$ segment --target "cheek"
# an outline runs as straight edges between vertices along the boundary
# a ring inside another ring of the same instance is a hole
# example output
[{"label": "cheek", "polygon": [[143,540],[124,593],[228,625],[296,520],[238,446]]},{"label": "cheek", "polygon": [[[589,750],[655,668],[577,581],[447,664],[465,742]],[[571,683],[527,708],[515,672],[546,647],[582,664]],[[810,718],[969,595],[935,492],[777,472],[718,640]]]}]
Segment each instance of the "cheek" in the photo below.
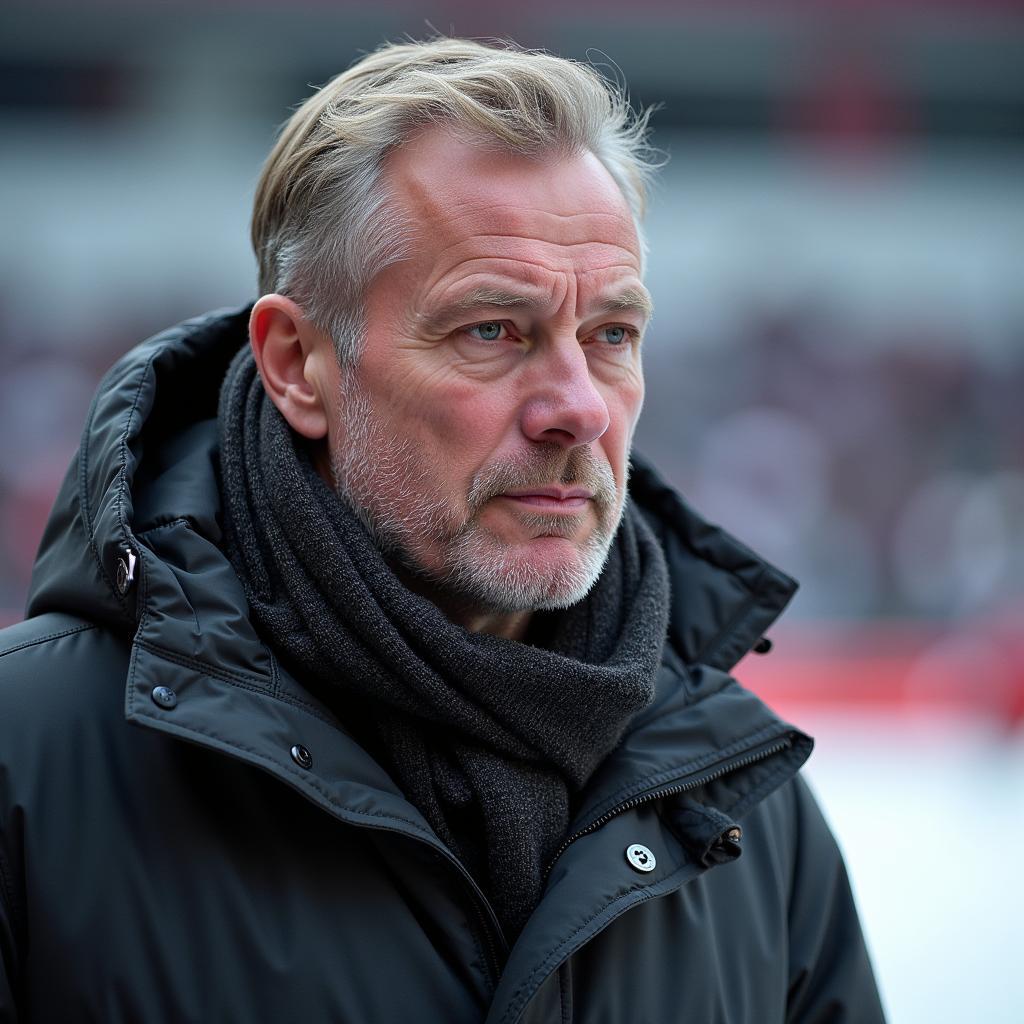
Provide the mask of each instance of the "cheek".
[{"label": "cheek", "polygon": [[347,444],[346,416],[346,406],[340,394],[336,391],[325,403],[328,415],[328,445],[331,452],[336,454]]},{"label": "cheek", "polygon": [[442,447],[446,448],[451,458],[459,462],[473,461],[474,456],[485,457],[498,445],[515,418],[514,409],[501,384],[491,383],[486,385],[462,379],[446,382],[445,386],[432,389],[430,395],[420,394],[417,402],[409,409],[409,417],[425,435]]},{"label": "cheek", "polygon": [[642,408],[644,396],[643,378],[638,377],[617,387],[608,400],[610,424],[608,433],[618,442],[627,446],[631,441]]}]

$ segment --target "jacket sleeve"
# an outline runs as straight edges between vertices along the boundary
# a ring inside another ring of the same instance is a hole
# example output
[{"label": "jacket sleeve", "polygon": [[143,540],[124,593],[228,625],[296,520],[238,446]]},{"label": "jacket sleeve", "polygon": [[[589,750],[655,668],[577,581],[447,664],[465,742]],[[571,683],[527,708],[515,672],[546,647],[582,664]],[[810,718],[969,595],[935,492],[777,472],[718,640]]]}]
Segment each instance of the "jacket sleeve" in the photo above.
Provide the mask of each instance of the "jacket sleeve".
[{"label": "jacket sleeve", "polygon": [[[7,758],[12,746],[6,731],[0,730],[0,1024],[15,1024],[19,1019],[20,980],[22,971],[26,936],[25,893],[23,863],[22,818],[8,789],[12,774]],[[10,722],[14,716],[8,713],[10,707],[4,702],[0,707],[0,723]]]},{"label": "jacket sleeve", "polygon": [[799,775],[795,781],[796,851],[789,907],[790,963],[787,1020],[790,1024],[878,1024],[885,1019],[843,859],[836,842],[810,790]]},{"label": "jacket sleeve", "polygon": [[10,873],[3,859],[3,852],[0,848],[0,1024],[16,1024],[18,1017],[14,994],[17,955],[16,957],[15,932],[12,910],[10,904]]}]

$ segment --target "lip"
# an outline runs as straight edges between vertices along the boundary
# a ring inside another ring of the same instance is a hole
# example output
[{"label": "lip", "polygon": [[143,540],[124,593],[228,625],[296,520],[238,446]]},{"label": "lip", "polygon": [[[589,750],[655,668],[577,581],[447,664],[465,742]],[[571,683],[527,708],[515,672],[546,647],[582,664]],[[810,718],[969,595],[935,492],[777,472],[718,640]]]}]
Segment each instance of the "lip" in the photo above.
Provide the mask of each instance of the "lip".
[{"label": "lip", "polygon": [[505,492],[501,495],[504,497],[518,499],[541,498],[563,501],[574,499],[580,499],[589,500],[593,498],[593,492],[585,488],[579,487],[561,487],[552,485],[539,487],[526,488]]},{"label": "lip", "polygon": [[521,506],[548,513],[579,513],[593,497],[593,492],[583,488],[570,488],[551,486],[506,492],[500,496]]}]

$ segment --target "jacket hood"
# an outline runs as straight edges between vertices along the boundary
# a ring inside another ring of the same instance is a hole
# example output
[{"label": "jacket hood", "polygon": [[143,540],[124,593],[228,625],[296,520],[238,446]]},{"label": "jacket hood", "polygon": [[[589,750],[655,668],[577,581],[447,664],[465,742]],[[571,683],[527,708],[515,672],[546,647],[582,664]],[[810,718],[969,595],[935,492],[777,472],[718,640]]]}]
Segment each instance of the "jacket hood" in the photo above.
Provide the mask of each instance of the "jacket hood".
[{"label": "jacket hood", "polygon": [[[159,622],[162,647],[179,645],[192,657],[218,658],[217,639],[241,628],[262,649],[241,610],[246,607],[239,582],[217,546],[221,540],[216,415],[221,382],[232,357],[246,341],[249,307],[211,312],[166,330],[131,350],[104,377],[93,400],[79,447],[46,526],[31,583],[27,614],[63,611],[132,631]],[[684,662],[729,670],[753,645],[783,609],[797,587],[794,581],[746,548],[724,530],[703,520],[636,454],[629,491],[663,543],[670,571],[672,595],[669,641]]]},{"label": "jacket hood", "polygon": [[[147,340],[124,355],[103,377],[92,402],[80,442],[46,525],[31,580],[27,610],[29,616],[57,610],[76,614],[97,622],[134,630],[144,609],[139,597],[162,568],[144,557],[139,535],[173,521],[188,521],[197,533],[216,543],[220,540],[219,513],[214,466],[218,390],[228,363],[244,339],[248,309],[215,312],[182,323]],[[131,580],[118,583],[119,562],[129,562],[135,558]]]}]

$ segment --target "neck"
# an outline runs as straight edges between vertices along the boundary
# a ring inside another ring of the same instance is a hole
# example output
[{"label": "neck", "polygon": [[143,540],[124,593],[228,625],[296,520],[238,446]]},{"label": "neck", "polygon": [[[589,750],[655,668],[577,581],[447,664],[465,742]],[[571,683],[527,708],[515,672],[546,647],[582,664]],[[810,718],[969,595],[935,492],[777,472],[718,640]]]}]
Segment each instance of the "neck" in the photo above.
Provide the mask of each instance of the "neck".
[{"label": "neck", "polygon": [[407,588],[434,603],[452,623],[472,632],[487,633],[507,639],[522,641],[526,635],[532,615],[530,610],[515,612],[499,612],[482,607],[479,603],[446,592],[424,577],[388,560],[393,570]]},{"label": "neck", "polygon": [[443,605],[439,605],[450,620],[471,632],[482,632],[512,640],[523,641],[529,626],[532,613],[528,611],[513,613],[494,613],[482,612],[478,609],[465,611],[465,613],[457,616],[448,611]]}]

